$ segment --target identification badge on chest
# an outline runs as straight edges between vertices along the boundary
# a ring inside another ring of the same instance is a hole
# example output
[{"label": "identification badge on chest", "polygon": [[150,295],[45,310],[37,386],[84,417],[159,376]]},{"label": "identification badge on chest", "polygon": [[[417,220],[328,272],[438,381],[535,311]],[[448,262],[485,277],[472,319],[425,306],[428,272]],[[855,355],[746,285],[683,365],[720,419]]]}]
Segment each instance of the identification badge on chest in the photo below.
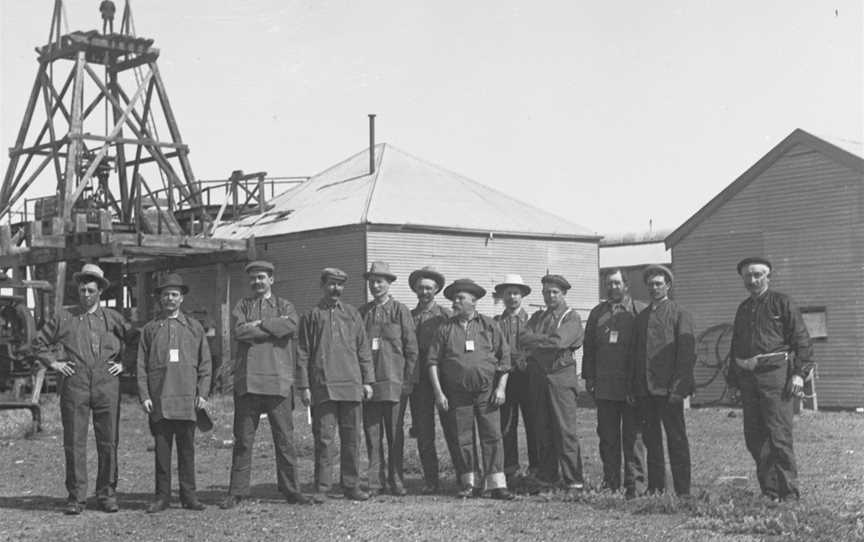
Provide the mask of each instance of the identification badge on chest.
[{"label": "identification badge on chest", "polygon": [[465,351],[468,352],[473,352],[475,349],[475,345],[474,340],[466,340],[465,345]]},{"label": "identification badge on chest", "polygon": [[169,362],[176,363],[180,361],[179,358],[179,349],[175,348],[171,348],[170,350],[169,348]]},{"label": "identification badge on chest", "polygon": [[380,348],[380,338],[376,337],[375,337],[373,338],[372,339],[372,343],[371,347],[373,351],[378,351]]},{"label": "identification badge on chest", "polygon": [[617,330],[610,330],[609,333],[609,342],[610,344],[614,344],[618,343],[619,333]]}]

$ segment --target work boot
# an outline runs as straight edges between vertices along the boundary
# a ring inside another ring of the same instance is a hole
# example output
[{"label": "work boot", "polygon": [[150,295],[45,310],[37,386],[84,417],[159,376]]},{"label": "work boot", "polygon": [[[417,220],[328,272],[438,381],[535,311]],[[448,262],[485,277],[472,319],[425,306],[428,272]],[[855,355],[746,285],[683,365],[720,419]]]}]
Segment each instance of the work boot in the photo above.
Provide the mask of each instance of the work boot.
[{"label": "work boot", "polygon": [[116,498],[112,497],[107,497],[98,501],[98,505],[101,510],[107,513],[113,513],[118,512],[119,508]]},{"label": "work boot", "polygon": [[164,497],[158,497],[150,503],[145,511],[149,514],[157,513],[165,510],[169,507],[169,503],[168,498]]},{"label": "work boot", "polygon": [[196,498],[198,497],[190,497],[192,498],[181,499],[181,506],[185,509],[196,511],[203,511],[207,507]]},{"label": "work boot", "polygon": [[457,492],[456,497],[462,499],[466,499],[471,498],[475,496],[475,489],[472,485],[465,485],[461,490]]},{"label": "work boot", "polygon": [[402,497],[407,495],[407,491],[402,484],[394,484],[391,488],[391,494],[398,497]]},{"label": "work boot", "polygon": [[499,488],[491,490],[490,497],[496,500],[513,500],[516,496],[506,488]]},{"label": "work boot", "polygon": [[86,507],[86,503],[73,500],[68,500],[65,504],[63,508],[63,513],[67,515],[79,515],[83,512]]},{"label": "work boot", "polygon": [[238,506],[242,502],[242,497],[235,495],[228,495],[220,504],[220,509],[227,510],[232,509]]},{"label": "work boot", "polygon": [[351,488],[345,489],[343,493],[345,498],[356,501],[365,501],[370,498],[370,494],[364,491],[358,487]]},{"label": "work boot", "polygon": [[310,497],[298,492],[294,492],[286,494],[285,499],[289,504],[306,505],[321,504],[322,501],[313,497]]}]

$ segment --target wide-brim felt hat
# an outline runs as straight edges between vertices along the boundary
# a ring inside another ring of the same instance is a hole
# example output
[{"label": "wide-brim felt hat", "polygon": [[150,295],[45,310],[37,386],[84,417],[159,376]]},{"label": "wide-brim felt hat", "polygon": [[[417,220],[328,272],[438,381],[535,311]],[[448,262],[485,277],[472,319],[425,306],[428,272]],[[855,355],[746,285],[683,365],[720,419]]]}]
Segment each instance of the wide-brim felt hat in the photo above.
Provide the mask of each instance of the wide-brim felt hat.
[{"label": "wide-brim felt hat", "polygon": [[667,266],[659,264],[652,264],[645,267],[643,274],[643,282],[647,283],[648,278],[659,273],[665,275],[669,283],[674,282],[674,275],[672,271]]},{"label": "wide-brim felt hat", "polygon": [[99,283],[102,290],[106,289],[110,285],[109,281],[105,277],[103,271],[97,264],[83,264],[81,271],[77,272],[73,274],[73,281],[80,282],[84,279],[92,279]]},{"label": "wide-brim felt hat", "polygon": [[524,281],[520,275],[516,274],[507,274],[501,283],[497,284],[494,288],[495,292],[500,294],[502,290],[509,286],[516,286],[522,290],[522,295],[526,296],[530,294],[532,290]]},{"label": "wide-brim felt hat", "polygon": [[548,274],[541,278],[541,284],[552,284],[559,287],[562,291],[567,292],[571,289],[571,285],[567,279],[561,275],[557,274]]},{"label": "wide-brim felt hat", "polygon": [[475,296],[476,299],[480,299],[486,295],[486,290],[471,279],[464,278],[456,280],[444,289],[444,296],[448,299],[452,301],[458,292],[468,292]]},{"label": "wide-brim felt hat", "polygon": [[153,291],[158,294],[164,289],[170,287],[175,287],[179,289],[183,295],[188,293],[189,289],[182,277],[178,274],[174,273],[170,273],[161,279]]},{"label": "wide-brim felt hat", "polygon": [[390,282],[394,282],[397,277],[390,270],[390,266],[386,262],[380,261],[373,261],[368,271],[364,273],[364,279],[368,279],[373,276],[382,276]]},{"label": "wide-brim felt hat", "polygon": [[742,272],[743,268],[749,265],[754,264],[758,264],[765,265],[771,272],[772,268],[772,265],[770,261],[762,257],[748,257],[741,260],[737,265],[737,269],[739,276]]},{"label": "wide-brim felt hat", "polygon": [[413,291],[417,283],[424,278],[432,280],[437,284],[436,294],[444,288],[445,282],[445,276],[429,266],[427,266],[413,271],[409,276],[409,286]]}]

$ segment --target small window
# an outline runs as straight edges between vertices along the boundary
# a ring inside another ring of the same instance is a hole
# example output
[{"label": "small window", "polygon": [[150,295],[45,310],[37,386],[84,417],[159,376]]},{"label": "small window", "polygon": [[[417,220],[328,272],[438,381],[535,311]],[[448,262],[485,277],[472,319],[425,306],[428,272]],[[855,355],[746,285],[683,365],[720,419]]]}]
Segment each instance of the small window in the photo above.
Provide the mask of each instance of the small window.
[{"label": "small window", "polygon": [[827,331],[827,319],[825,307],[802,307],[801,311],[804,322],[811,339],[827,340],[828,336]]}]

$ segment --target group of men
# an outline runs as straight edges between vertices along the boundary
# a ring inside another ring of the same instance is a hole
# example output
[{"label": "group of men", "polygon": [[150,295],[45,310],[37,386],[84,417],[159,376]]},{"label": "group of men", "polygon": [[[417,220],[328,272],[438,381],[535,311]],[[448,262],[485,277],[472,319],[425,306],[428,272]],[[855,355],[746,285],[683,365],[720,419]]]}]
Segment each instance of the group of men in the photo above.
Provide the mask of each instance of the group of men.
[{"label": "group of men", "polygon": [[[339,492],[349,499],[363,501],[383,491],[403,497],[404,417],[409,404],[424,480],[423,494],[441,491],[435,435],[436,410],[458,481],[458,496],[511,500],[516,480],[530,492],[551,488],[580,492],[585,484],[577,427],[577,386],[580,376],[596,402],[604,488],[615,492],[623,486],[626,498],[665,491],[664,429],[675,494],[690,495],[691,465],[683,402],[694,390],[695,341],[691,314],[668,297],[674,276],[666,266],[650,265],[642,275],[651,295],[647,305],[630,298],[625,274],[616,268],[603,276],[608,298],[592,309],[583,332],[580,315],[565,302],[570,283],[562,275],[548,274],[541,279],[544,308],[529,316],[521,304],[532,288],[518,275],[508,275],[494,289],[506,309],[493,319],[477,311],[477,302],[488,292],[471,279],[457,279],[445,287],[445,277],[430,266],[413,271],[408,280],[418,304],[411,310],[390,295],[390,285],[397,280],[386,262],[373,262],[365,277],[372,299],[358,309],[341,300],[348,274],[336,268],[325,268],[320,275],[321,298],[317,305],[300,317],[292,303],[274,294],[275,268],[269,261],[254,261],[245,267],[252,293],[233,309],[235,341],[233,448],[229,492],[219,507],[231,510],[249,497],[253,442],[261,417],[267,415],[275,447],[278,489],[290,504],[319,504],[333,491],[333,462],[340,456]],[[116,498],[120,349],[135,333],[117,312],[99,305],[99,297],[108,284],[100,267],[88,263],[74,276],[79,288],[79,308],[61,311],[41,330],[34,344],[38,359],[61,375],[59,388],[66,460],[67,514],[79,514],[85,509],[87,424],[91,410],[98,451],[97,503],[107,513],[119,509]],[[800,393],[810,365],[810,342],[799,311],[787,296],[767,289],[772,265],[764,258],[747,258],[737,266],[750,294],[736,313],[728,382],[741,390],[744,403],[744,432],[763,493],[774,500],[798,496],[793,444],[791,395]],[[195,491],[194,440],[196,424],[205,420],[211,373],[210,353],[202,326],[180,309],[189,288],[179,275],[166,274],[155,288],[162,310],[140,333],[137,366],[139,397],[155,441],[155,497],[146,510],[152,514],[169,508],[171,489],[171,450],[176,441],[181,505],[190,510],[204,509]],[[310,496],[300,491],[293,431],[294,399],[310,408],[315,452],[314,491]],[[516,430],[520,412],[526,433],[527,471],[521,471]],[[364,436],[368,455],[367,488],[361,488],[360,449]],[[443,290],[452,308],[437,305],[436,295]],[[581,376],[573,353],[584,346]]]}]

